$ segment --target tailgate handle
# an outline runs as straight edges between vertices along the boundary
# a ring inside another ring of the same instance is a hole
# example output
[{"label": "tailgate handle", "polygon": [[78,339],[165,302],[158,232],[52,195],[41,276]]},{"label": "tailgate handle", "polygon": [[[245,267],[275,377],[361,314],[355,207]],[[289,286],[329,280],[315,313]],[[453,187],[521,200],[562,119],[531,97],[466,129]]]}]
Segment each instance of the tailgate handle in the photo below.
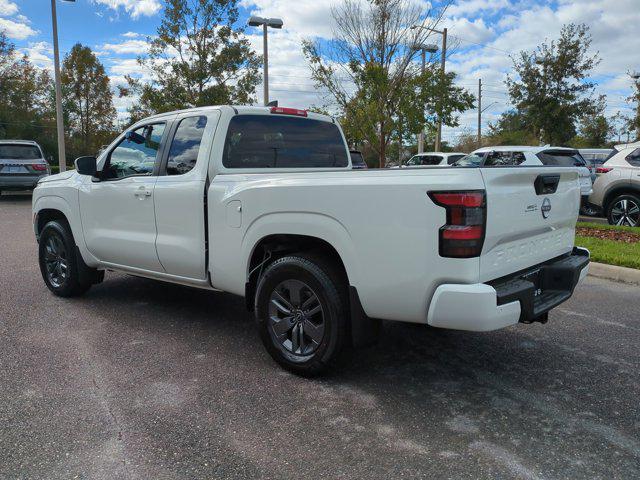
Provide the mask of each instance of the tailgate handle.
[{"label": "tailgate handle", "polygon": [[536,179],[534,183],[535,189],[537,195],[543,195],[552,194],[556,192],[559,182],[560,178],[560,174],[540,174]]}]

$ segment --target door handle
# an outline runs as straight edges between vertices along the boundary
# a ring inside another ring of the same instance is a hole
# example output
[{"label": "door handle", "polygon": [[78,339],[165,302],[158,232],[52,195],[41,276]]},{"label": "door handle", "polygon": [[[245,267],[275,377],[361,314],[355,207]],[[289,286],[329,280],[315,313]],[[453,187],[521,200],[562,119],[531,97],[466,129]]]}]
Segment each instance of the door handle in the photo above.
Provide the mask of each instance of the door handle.
[{"label": "door handle", "polygon": [[135,196],[142,200],[143,199],[152,195],[151,191],[146,189],[146,187],[139,187],[139,189],[138,190],[134,192],[134,196]]}]

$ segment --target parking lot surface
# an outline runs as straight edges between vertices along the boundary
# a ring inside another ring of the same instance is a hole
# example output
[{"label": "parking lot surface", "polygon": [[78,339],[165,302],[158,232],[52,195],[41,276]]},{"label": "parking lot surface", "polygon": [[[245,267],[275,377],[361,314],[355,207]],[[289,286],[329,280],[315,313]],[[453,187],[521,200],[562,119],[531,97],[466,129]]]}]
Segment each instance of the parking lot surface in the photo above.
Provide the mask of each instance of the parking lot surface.
[{"label": "parking lot surface", "polygon": [[627,479],[640,477],[640,339],[639,288],[589,278],[566,304],[552,312],[548,325],[520,325],[501,331],[481,334],[439,330],[387,322],[379,346],[355,352],[341,369],[318,380],[301,379],[283,371],[272,362],[260,343],[242,298],[165,284],[113,273],[81,299],[59,299],[50,294],[41,280],[30,216],[30,196],[3,194],[0,205],[0,479],[82,479],[367,478],[498,478],[551,479],[578,478]]}]

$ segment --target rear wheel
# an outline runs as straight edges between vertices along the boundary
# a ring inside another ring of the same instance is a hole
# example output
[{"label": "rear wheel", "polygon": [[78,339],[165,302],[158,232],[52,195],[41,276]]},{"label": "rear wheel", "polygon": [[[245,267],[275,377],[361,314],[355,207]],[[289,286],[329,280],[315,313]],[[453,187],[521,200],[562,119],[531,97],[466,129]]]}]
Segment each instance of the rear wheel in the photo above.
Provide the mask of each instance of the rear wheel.
[{"label": "rear wheel", "polygon": [[640,225],[640,197],[632,194],[625,194],[615,198],[610,202],[607,213],[608,223],[612,225],[616,225],[636,227]]},{"label": "rear wheel", "polygon": [[89,268],[84,265],[79,265],[75,252],[75,243],[68,224],[63,221],[54,220],[47,223],[41,231],[39,243],[39,262],[42,275],[46,285],[56,296],[67,297],[77,296],[86,292],[91,286],[93,282],[89,279],[80,277],[79,267]]},{"label": "rear wheel", "polygon": [[348,318],[346,283],[343,273],[325,258],[301,254],[284,257],[277,260],[268,267],[261,278],[257,289],[255,310],[259,332],[263,343],[273,359],[285,368],[299,375],[310,376],[319,373],[338,360],[346,342]]}]

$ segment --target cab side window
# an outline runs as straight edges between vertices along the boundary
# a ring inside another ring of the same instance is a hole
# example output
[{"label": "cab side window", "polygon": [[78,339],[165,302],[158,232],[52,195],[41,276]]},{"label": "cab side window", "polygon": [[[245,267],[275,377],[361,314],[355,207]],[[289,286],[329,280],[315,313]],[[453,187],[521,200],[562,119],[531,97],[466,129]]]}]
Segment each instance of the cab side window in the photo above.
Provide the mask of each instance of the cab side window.
[{"label": "cab side window", "polygon": [[182,175],[192,170],[196,164],[200,146],[207,121],[207,116],[195,116],[182,119],[177,128],[171,144],[167,165],[167,175]]},{"label": "cab side window", "polygon": [[125,137],[111,152],[103,175],[106,179],[117,179],[135,175],[151,175],[153,174],[165,127],[165,123],[158,123],[144,126],[132,131],[128,132]]}]

